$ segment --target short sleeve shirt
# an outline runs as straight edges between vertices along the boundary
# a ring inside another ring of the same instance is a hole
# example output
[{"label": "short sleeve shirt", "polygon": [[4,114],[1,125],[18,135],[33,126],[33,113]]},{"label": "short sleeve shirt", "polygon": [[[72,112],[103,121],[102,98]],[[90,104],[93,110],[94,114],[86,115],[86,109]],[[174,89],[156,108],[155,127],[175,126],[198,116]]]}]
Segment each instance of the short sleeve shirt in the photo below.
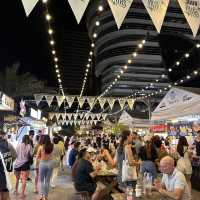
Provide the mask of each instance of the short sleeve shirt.
[{"label": "short sleeve shirt", "polygon": [[84,159],[80,159],[78,163],[76,172],[75,183],[77,185],[82,185],[88,183],[92,183],[96,184],[95,183],[90,175],[91,172],[92,174],[93,170],[94,172],[92,164],[88,161]]},{"label": "short sleeve shirt", "polygon": [[176,188],[182,189],[183,190],[183,194],[181,200],[191,200],[191,196],[188,185],[185,178],[184,174],[175,168],[173,173],[172,175],[164,174],[162,178],[162,182],[165,186],[167,191],[173,192]]}]

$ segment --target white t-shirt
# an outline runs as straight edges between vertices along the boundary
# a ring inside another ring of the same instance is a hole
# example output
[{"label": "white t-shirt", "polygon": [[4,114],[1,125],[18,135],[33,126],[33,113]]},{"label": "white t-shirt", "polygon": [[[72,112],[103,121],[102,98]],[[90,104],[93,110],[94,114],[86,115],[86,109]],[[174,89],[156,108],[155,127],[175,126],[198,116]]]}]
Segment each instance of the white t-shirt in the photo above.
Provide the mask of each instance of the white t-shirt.
[{"label": "white t-shirt", "polygon": [[184,174],[177,169],[175,168],[173,173],[172,175],[164,174],[163,173],[162,182],[165,186],[167,191],[173,192],[176,188],[182,189],[183,190],[183,194],[181,200],[189,200],[193,199],[191,197],[191,193],[190,193],[188,185],[185,178]]}]

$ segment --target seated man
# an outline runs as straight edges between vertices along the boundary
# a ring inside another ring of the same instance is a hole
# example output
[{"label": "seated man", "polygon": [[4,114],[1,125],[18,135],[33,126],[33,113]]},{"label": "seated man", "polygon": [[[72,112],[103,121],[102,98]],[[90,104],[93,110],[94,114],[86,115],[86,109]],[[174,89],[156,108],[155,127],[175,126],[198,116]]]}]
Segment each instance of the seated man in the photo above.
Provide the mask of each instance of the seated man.
[{"label": "seated man", "polygon": [[86,191],[92,196],[92,200],[95,200],[100,199],[102,187],[100,189],[93,179],[98,173],[99,169],[98,167],[94,172],[94,170],[92,164],[90,161],[90,153],[93,153],[91,152],[87,152],[92,148],[88,148],[88,151],[87,149],[83,149],[78,153],[80,154],[79,156],[80,158],[76,167],[75,186],[76,190],[79,191]]},{"label": "seated man", "polygon": [[191,196],[188,185],[186,181],[185,177],[182,172],[178,171],[175,167],[173,158],[169,156],[165,156],[167,157],[162,158],[160,162],[160,170],[163,174],[162,180],[161,184],[159,181],[155,181],[155,186],[158,191],[164,196],[169,197],[173,199],[180,200],[191,200]]}]

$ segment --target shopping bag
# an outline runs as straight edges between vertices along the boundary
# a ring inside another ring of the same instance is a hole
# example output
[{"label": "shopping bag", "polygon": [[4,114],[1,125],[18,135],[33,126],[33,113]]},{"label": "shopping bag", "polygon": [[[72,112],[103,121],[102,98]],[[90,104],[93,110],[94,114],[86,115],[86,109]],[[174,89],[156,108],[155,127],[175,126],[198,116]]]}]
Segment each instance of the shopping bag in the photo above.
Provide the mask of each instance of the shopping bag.
[{"label": "shopping bag", "polygon": [[7,188],[9,191],[13,191],[11,190],[13,189],[10,177],[10,175],[7,170],[6,165],[2,154],[0,151],[0,158],[2,162],[4,169],[5,176],[6,176]]},{"label": "shopping bag", "polygon": [[126,154],[125,156],[125,160],[123,160],[122,167],[122,182],[135,181],[136,181],[138,177],[137,174],[137,170],[136,166],[130,166],[127,157],[126,159]]}]

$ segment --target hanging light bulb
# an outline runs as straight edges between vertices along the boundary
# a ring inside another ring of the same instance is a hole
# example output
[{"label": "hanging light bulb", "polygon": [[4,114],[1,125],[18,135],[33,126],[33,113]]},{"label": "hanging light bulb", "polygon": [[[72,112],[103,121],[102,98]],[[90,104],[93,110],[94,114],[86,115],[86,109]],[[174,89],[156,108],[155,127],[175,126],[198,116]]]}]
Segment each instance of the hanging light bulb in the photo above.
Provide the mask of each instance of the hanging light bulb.
[{"label": "hanging light bulb", "polygon": [[101,5],[99,5],[98,9],[99,11],[103,11],[103,6]]},{"label": "hanging light bulb", "polygon": [[139,44],[138,47],[141,48],[143,47],[143,44]]},{"label": "hanging light bulb", "polygon": [[131,64],[132,60],[130,58],[128,61],[128,64]]},{"label": "hanging light bulb", "polygon": [[170,72],[173,70],[170,68],[167,70]]},{"label": "hanging light bulb", "polygon": [[97,20],[95,23],[96,26],[99,26],[100,24],[99,20],[98,22]]},{"label": "hanging light bulb", "polygon": [[89,54],[92,56],[93,54],[93,52],[91,50]]},{"label": "hanging light bulb", "polygon": [[94,48],[95,46],[94,42],[93,44],[92,42],[91,47]]},{"label": "hanging light bulb", "polygon": [[190,56],[189,53],[186,53],[185,56],[187,58]]},{"label": "hanging light bulb", "polygon": [[196,70],[192,72],[196,75],[198,74],[198,71],[197,72]]},{"label": "hanging light bulb", "polygon": [[200,48],[200,44],[196,44],[196,47],[199,48]]},{"label": "hanging light bulb", "polygon": [[51,20],[51,16],[48,14],[46,14],[46,20],[49,21]]},{"label": "hanging light bulb", "polygon": [[133,57],[136,57],[137,55],[137,53],[135,51],[133,54]]},{"label": "hanging light bulb", "polygon": [[51,40],[50,43],[52,45],[56,44],[55,43],[54,40]]},{"label": "hanging light bulb", "polygon": [[176,65],[179,66],[180,64],[179,60],[178,62],[177,60]]},{"label": "hanging light bulb", "polygon": [[47,3],[49,1],[47,0],[42,0],[43,3]]},{"label": "hanging light bulb", "polygon": [[48,32],[51,36],[53,34],[53,30],[51,29],[49,29]]}]

